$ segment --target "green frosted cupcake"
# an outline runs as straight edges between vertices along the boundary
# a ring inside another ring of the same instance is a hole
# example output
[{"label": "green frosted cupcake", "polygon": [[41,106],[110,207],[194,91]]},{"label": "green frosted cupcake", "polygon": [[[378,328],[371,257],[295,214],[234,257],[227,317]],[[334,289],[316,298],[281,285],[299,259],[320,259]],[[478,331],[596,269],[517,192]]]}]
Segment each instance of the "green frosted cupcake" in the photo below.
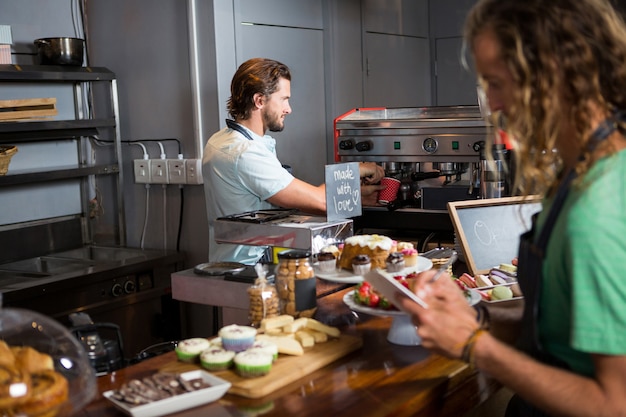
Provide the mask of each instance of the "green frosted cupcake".
[{"label": "green frosted cupcake", "polygon": [[234,358],[235,369],[238,374],[243,377],[248,378],[260,377],[269,373],[271,369],[273,360],[273,356],[268,353],[260,351],[244,351],[236,354]]},{"label": "green frosted cupcake", "polygon": [[278,346],[274,343],[270,341],[266,340],[255,340],[252,346],[247,351],[259,351],[271,354],[274,362],[278,357]]},{"label": "green frosted cupcake", "polygon": [[178,359],[184,362],[188,362],[192,363],[197,361],[201,352],[209,348],[210,347],[210,343],[207,339],[203,338],[193,338],[179,341],[175,349]]},{"label": "green frosted cupcake", "polygon": [[233,364],[233,359],[235,355],[235,352],[226,350],[218,347],[211,347],[201,352],[200,356],[200,360],[201,366],[210,371],[217,371],[224,370],[230,368]]}]

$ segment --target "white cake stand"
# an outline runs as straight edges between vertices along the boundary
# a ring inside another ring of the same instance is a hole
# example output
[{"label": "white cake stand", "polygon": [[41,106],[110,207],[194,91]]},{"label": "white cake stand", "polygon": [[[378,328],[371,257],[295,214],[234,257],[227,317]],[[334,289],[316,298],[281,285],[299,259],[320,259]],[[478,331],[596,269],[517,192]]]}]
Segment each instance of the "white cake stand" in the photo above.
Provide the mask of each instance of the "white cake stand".
[{"label": "white cake stand", "polygon": [[386,310],[368,307],[358,304],[354,300],[354,290],[345,294],[343,298],[344,303],[352,310],[358,312],[378,316],[392,317],[392,323],[386,339],[391,343],[399,345],[412,346],[416,346],[421,344],[421,338],[417,335],[416,328],[411,321],[410,316],[403,312],[398,310]]}]

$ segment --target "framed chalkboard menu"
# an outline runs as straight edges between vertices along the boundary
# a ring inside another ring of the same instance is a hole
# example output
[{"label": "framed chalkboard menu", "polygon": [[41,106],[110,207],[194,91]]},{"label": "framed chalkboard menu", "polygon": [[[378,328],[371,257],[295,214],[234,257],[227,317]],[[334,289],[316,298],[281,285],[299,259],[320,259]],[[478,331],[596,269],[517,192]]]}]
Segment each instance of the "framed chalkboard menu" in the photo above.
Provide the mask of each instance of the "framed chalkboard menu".
[{"label": "framed chalkboard menu", "polygon": [[351,162],[349,163],[331,164],[325,166],[326,203],[327,209],[327,220],[331,221],[355,217],[362,214],[360,187],[360,183],[359,162]]},{"label": "framed chalkboard menu", "polygon": [[530,196],[528,197],[511,197],[475,200],[448,202],[448,210],[468,268],[472,275],[488,273],[490,269],[502,263],[510,263],[518,254],[519,239],[521,234],[530,229],[533,214],[541,210],[541,202],[539,196]]}]

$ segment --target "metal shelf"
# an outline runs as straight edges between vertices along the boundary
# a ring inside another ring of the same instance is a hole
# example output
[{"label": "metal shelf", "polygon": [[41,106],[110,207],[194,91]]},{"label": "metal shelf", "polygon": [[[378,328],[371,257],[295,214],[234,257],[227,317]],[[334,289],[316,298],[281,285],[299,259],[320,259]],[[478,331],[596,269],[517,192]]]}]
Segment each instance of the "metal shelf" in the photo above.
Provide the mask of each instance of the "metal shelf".
[{"label": "metal shelf", "polygon": [[96,166],[72,167],[49,167],[44,170],[38,171],[29,170],[23,173],[13,171],[13,172],[4,176],[0,176],[0,186],[12,186],[25,184],[46,182],[85,177],[91,175],[98,175],[119,174],[119,165],[94,165]]},{"label": "metal shelf", "polygon": [[[0,187],[8,187],[29,184],[38,184],[75,179],[80,180],[82,212],[86,219],[91,207],[88,197],[90,192],[89,176],[115,176],[112,191],[116,196],[116,201],[113,206],[116,210],[110,217],[116,221],[116,243],[122,246],[126,245],[123,188],[123,172],[121,164],[121,148],[117,86],[117,81],[113,72],[102,67],[53,66],[51,65],[0,65],[0,82],[7,84],[34,83],[54,84],[61,83],[72,85],[74,96],[75,119],[67,120],[51,120],[47,119],[0,122],[0,144],[8,144],[17,145],[28,142],[42,142],[67,139],[76,140],[78,161],[90,161],[87,143],[90,137],[102,135],[113,138],[113,159],[105,159],[106,163],[95,165],[76,164],[72,166],[62,166],[23,170],[10,170],[6,176],[0,176]],[[105,118],[82,118],[84,84],[96,84],[107,88],[104,98],[110,101]],[[82,243],[88,243],[93,239],[94,233],[91,222],[82,220]],[[60,242],[65,238],[62,234],[53,237]]]},{"label": "metal shelf", "polygon": [[114,117],[106,119],[95,119],[75,120],[53,121],[5,122],[0,123],[0,143],[7,143],[16,144],[16,142],[51,140],[66,138],[72,138],[84,136],[93,136],[98,134],[98,128],[112,128],[116,126]]},{"label": "metal shelf", "polygon": [[5,64],[0,66],[0,81],[34,81],[67,82],[72,81],[79,82],[102,81],[111,81],[115,79],[115,74],[111,71],[102,67],[86,67],[64,66],[40,65],[27,65]]}]

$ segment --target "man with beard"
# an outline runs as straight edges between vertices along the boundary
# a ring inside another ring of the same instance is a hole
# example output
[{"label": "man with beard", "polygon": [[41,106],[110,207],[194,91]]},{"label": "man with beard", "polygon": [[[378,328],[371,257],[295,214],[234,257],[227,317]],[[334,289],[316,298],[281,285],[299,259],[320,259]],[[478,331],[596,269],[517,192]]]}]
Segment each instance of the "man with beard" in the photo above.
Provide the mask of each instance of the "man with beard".
[{"label": "man with beard", "polygon": [[[326,210],[325,185],[314,186],[296,178],[282,166],[276,155],[276,140],[265,133],[283,131],[285,117],[291,113],[290,96],[291,75],[288,66],[270,59],[254,58],[243,63],[236,72],[231,83],[231,96],[227,104],[229,114],[234,120],[227,120],[227,127],[214,134],[206,144],[203,157],[203,174],[209,229],[209,261],[232,261],[252,265],[260,260],[265,251],[265,247],[225,244],[217,244],[214,239],[213,225],[216,218],[244,212],[277,208],[291,208],[314,214],[323,214]],[[361,163],[360,175],[363,180],[361,191],[363,204],[375,204],[377,192],[384,187],[376,185],[384,175],[384,170],[374,163]]]}]

